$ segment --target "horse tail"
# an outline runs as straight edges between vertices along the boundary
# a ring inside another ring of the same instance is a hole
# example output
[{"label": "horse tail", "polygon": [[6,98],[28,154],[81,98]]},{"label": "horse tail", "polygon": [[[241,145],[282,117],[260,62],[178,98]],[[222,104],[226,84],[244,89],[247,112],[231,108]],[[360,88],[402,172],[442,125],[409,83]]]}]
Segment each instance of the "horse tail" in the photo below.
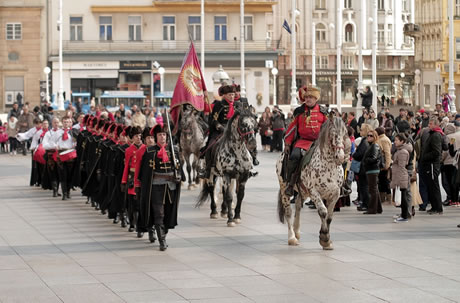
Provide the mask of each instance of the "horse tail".
[{"label": "horse tail", "polygon": [[277,204],[279,218],[280,222],[284,224],[285,222],[285,211],[284,206],[282,202],[282,195],[281,190],[279,190],[278,195],[278,206]]},{"label": "horse tail", "polygon": [[202,189],[199,195],[198,200],[195,206],[195,207],[199,207],[203,205],[208,199],[209,196],[214,194],[213,191],[213,187],[209,186],[208,183],[209,182],[204,181],[203,184]]}]

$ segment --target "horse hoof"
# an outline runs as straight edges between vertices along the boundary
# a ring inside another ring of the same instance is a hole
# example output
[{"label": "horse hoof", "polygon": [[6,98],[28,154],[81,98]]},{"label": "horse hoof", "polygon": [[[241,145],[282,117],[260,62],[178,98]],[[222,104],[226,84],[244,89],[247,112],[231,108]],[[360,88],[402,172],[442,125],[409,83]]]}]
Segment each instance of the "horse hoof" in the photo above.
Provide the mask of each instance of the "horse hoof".
[{"label": "horse hoof", "polygon": [[240,224],[241,223],[241,219],[234,219],[234,221],[236,224]]},{"label": "horse hoof", "polygon": [[235,222],[231,221],[233,222],[228,222],[227,225],[229,227],[235,227],[236,226]]},{"label": "horse hoof", "polygon": [[221,216],[222,218],[226,218],[227,217],[227,213],[225,212],[221,212]]},{"label": "horse hoof", "polygon": [[188,190],[193,190],[194,188],[194,186],[190,184],[188,186]]},{"label": "horse hoof", "polygon": [[292,238],[288,240],[288,245],[291,246],[297,246],[299,245],[299,241],[295,238]]},{"label": "horse hoof", "polygon": [[210,219],[217,219],[218,218],[218,214],[216,213],[217,214],[212,213],[211,215],[210,213]]},{"label": "horse hoof", "polygon": [[332,243],[331,241],[328,246],[323,246],[323,250],[334,250]]},{"label": "horse hoof", "polygon": [[300,237],[300,233],[295,233],[296,240],[297,238],[298,240],[302,237]]}]

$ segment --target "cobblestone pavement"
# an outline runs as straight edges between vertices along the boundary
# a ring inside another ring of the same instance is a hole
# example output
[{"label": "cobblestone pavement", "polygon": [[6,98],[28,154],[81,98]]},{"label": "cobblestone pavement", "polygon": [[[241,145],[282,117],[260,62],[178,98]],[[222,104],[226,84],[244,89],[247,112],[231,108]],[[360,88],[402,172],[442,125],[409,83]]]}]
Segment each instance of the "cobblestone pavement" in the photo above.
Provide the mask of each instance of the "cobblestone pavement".
[{"label": "cobblestone pavement", "polygon": [[249,180],[242,209],[242,224],[232,228],[226,227],[226,219],[210,220],[208,206],[197,209],[193,207],[199,190],[189,191],[183,190],[179,216],[179,226],[168,235],[169,249],[165,252],[160,252],[157,245],[150,244],[146,238],[139,239],[85,204],[85,200],[75,191],[70,202],[52,198],[50,192],[28,186],[30,157],[0,155],[0,302],[7,302],[239,302],[460,302],[460,229],[456,227],[460,220],[460,208],[446,208],[443,215],[430,216],[419,212],[410,223],[392,224],[392,216],[399,212],[395,207],[385,206],[383,215],[364,216],[353,207],[345,208],[334,216],[331,235],[335,247],[335,251],[323,251],[318,242],[319,218],[315,211],[305,208],[302,212],[302,237],[300,247],[287,246],[287,228],[278,222],[276,212],[277,185],[274,164],[278,155],[260,152],[259,176]]}]

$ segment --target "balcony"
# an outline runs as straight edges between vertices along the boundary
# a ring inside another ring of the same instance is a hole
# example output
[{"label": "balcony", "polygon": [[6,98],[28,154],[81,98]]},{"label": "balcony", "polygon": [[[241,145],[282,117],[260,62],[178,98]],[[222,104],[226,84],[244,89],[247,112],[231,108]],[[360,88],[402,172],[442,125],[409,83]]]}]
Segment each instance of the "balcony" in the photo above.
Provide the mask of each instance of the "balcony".
[{"label": "balcony", "polygon": [[404,35],[410,36],[413,37],[420,36],[421,34],[421,29],[419,25],[418,24],[408,23],[409,24],[405,24],[403,28]]},{"label": "balcony", "polygon": [[[63,42],[63,51],[66,53],[87,53],[110,52],[124,52],[128,53],[137,52],[143,52],[147,53],[156,52],[184,52],[188,50],[190,45],[190,40],[175,40],[171,41],[165,40],[148,40],[138,41],[116,40],[106,41],[94,40],[72,41],[67,40]],[[205,41],[205,52],[220,52],[224,53],[240,51],[240,40],[228,40],[224,41],[209,40]],[[253,40],[249,41],[245,41],[245,52],[253,52],[269,51],[270,52],[277,51],[277,45],[276,41],[270,40]],[[201,41],[194,41],[195,48],[198,53],[201,48]]]}]

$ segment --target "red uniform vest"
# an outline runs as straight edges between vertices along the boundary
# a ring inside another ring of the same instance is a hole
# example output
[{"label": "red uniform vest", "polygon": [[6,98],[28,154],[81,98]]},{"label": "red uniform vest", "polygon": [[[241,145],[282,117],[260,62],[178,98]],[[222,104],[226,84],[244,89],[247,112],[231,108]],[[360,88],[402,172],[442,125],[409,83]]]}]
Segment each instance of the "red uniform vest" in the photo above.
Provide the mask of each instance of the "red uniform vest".
[{"label": "red uniform vest", "polygon": [[[302,148],[303,149],[308,150],[312,144],[319,136],[320,129],[322,124],[328,119],[320,110],[319,104],[317,104],[311,109],[307,108],[305,104],[301,106],[303,106],[305,110],[300,114],[298,114],[289,126],[287,132],[287,136],[285,139],[285,145],[291,145],[296,140],[294,147]],[[295,126],[297,129],[297,133],[298,137],[296,138],[296,131],[294,130]]]},{"label": "red uniform vest", "polygon": [[[135,174],[138,159],[136,154],[137,154],[138,149],[135,144],[132,144],[125,152],[125,163],[122,180],[121,183],[125,185],[128,181],[128,176],[130,172],[133,173],[133,179]],[[133,195],[135,195],[135,187],[133,186],[128,189],[128,194]],[[143,145],[142,145],[138,148],[141,149]]]}]

